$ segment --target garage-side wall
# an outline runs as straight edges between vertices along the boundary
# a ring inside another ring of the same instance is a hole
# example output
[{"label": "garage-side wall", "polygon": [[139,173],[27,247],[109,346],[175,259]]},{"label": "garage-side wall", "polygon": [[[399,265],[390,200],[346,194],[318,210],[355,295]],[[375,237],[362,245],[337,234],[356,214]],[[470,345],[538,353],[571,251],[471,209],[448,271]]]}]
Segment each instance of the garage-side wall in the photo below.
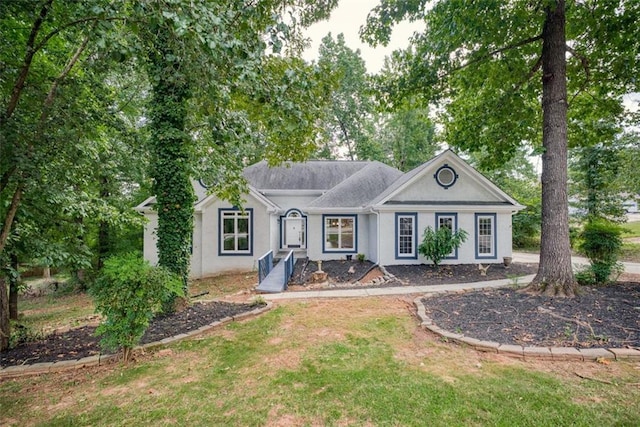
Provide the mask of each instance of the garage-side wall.
[{"label": "garage-side wall", "polygon": [[[467,239],[458,250],[457,258],[442,260],[442,264],[478,264],[503,263],[503,257],[512,257],[512,217],[511,212],[485,212],[481,211],[475,212],[454,212],[444,209],[440,211],[427,211],[403,210],[402,213],[417,213],[417,235],[416,248],[421,243],[424,230],[429,226],[436,230],[436,213],[455,213],[457,220],[457,228],[465,230],[468,234]],[[417,259],[397,258],[396,227],[396,212],[380,212],[380,265],[426,264],[432,263],[418,253]],[[477,252],[476,219],[476,214],[495,215],[495,254],[490,258],[478,256]]]}]

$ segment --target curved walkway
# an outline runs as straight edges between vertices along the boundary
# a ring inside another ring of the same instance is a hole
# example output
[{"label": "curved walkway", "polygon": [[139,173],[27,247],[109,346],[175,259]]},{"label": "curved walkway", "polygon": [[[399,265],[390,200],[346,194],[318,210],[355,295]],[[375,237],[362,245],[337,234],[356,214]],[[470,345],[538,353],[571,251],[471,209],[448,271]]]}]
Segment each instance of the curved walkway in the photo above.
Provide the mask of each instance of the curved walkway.
[{"label": "curved walkway", "polygon": [[[426,315],[425,308],[421,300],[426,297],[432,297],[440,293],[453,292],[462,292],[504,287],[511,285],[525,285],[533,281],[534,275],[529,275],[514,279],[506,279],[489,281],[442,285],[433,285],[354,289],[287,292],[279,294],[266,294],[262,296],[267,300],[277,300],[360,297],[394,295],[424,294],[414,300],[422,326],[443,337],[484,352],[498,353],[522,359],[591,361],[607,359],[614,360],[640,360],[640,350],[624,348],[599,348],[579,349],[572,347],[534,347],[502,344],[497,342],[480,340],[441,329]],[[527,253],[513,253],[513,261],[524,263],[539,263],[539,255]],[[623,263],[626,272],[633,273],[640,273],[640,263]],[[579,257],[572,257],[572,261],[576,269],[589,264],[587,259]]]}]

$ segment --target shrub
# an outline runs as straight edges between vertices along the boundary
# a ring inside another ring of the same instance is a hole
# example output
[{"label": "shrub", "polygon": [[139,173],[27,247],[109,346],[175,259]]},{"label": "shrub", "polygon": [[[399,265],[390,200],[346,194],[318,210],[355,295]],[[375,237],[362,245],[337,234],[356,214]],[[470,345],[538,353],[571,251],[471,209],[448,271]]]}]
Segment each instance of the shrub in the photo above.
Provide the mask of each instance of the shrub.
[{"label": "shrub", "polygon": [[516,248],[526,249],[539,248],[540,239],[541,208],[539,204],[537,205],[527,206],[525,209],[515,214],[512,220],[512,232],[513,246]]},{"label": "shrub", "polygon": [[453,232],[447,227],[441,227],[435,232],[431,227],[427,227],[424,231],[422,243],[418,247],[418,252],[434,263],[437,268],[442,259],[446,258],[449,254],[460,246],[466,240],[468,233],[461,229]]},{"label": "shrub", "polygon": [[596,219],[588,222],[584,228],[580,235],[581,240],[579,246],[579,250],[589,259],[591,264],[588,270],[591,274],[595,283],[608,283],[613,272],[619,272],[621,267],[617,261],[623,242],[621,236],[623,229],[618,225],[605,219]]},{"label": "shrub", "polygon": [[98,328],[96,333],[102,336],[101,345],[105,348],[112,350],[123,349],[123,360],[128,361],[133,347],[137,344],[147,328],[153,316],[176,297],[183,295],[182,282],[179,276],[163,268],[153,267],[135,253],[130,253],[125,255],[112,257],[106,260],[100,276],[90,291],[96,306],[96,311],[102,314],[106,319]]}]

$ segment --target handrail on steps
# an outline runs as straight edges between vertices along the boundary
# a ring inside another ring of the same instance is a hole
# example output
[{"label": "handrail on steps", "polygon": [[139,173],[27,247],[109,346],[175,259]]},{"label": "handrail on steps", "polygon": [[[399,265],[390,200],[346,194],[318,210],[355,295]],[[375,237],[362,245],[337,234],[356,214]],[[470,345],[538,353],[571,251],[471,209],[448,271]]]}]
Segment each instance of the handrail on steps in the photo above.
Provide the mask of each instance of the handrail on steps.
[{"label": "handrail on steps", "polygon": [[273,268],[273,251],[271,250],[258,259],[258,263],[259,283],[260,283],[266,278]]},{"label": "handrail on steps", "polygon": [[285,291],[288,288],[288,284],[289,280],[293,273],[295,264],[294,255],[293,251],[290,251],[284,261],[285,263],[284,287]]}]

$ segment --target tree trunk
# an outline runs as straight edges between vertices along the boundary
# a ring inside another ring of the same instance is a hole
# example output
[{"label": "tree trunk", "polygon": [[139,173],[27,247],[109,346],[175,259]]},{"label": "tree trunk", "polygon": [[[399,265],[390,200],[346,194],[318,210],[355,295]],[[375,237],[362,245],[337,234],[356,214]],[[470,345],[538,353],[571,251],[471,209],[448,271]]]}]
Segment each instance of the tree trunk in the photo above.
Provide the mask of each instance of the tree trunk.
[{"label": "tree trunk", "polygon": [[0,351],[8,350],[10,333],[9,310],[7,286],[4,277],[0,276]]},{"label": "tree trunk", "polygon": [[[98,252],[97,269],[101,270],[107,257],[108,257],[110,249],[110,245],[109,224],[105,221],[100,221],[98,233]],[[100,181],[100,196],[102,200],[107,200],[111,195],[109,177],[103,176]]]},{"label": "tree trunk", "polygon": [[566,67],[565,5],[563,0],[558,0],[547,7],[543,32],[542,65],[543,74],[542,78],[543,138],[544,153],[542,157],[542,220],[540,262],[538,272],[529,289],[546,295],[575,296],[577,289],[577,284],[573,276],[569,235],[567,184],[567,110]]},{"label": "tree trunk", "polygon": [[157,202],[158,222],[157,234],[158,264],[177,274],[182,278],[185,291],[187,290],[191,248],[193,232],[193,213],[195,197],[190,179],[191,138],[186,130],[188,108],[191,92],[188,77],[181,72],[180,54],[176,53],[170,39],[171,29],[159,27],[150,50],[150,78],[153,82],[151,93],[151,107],[149,111],[152,154],[152,174]]},{"label": "tree trunk", "polygon": [[15,272],[10,276],[9,285],[9,318],[12,320],[18,320],[18,284],[19,280],[18,271],[18,258],[15,254],[11,254],[11,267]]}]

